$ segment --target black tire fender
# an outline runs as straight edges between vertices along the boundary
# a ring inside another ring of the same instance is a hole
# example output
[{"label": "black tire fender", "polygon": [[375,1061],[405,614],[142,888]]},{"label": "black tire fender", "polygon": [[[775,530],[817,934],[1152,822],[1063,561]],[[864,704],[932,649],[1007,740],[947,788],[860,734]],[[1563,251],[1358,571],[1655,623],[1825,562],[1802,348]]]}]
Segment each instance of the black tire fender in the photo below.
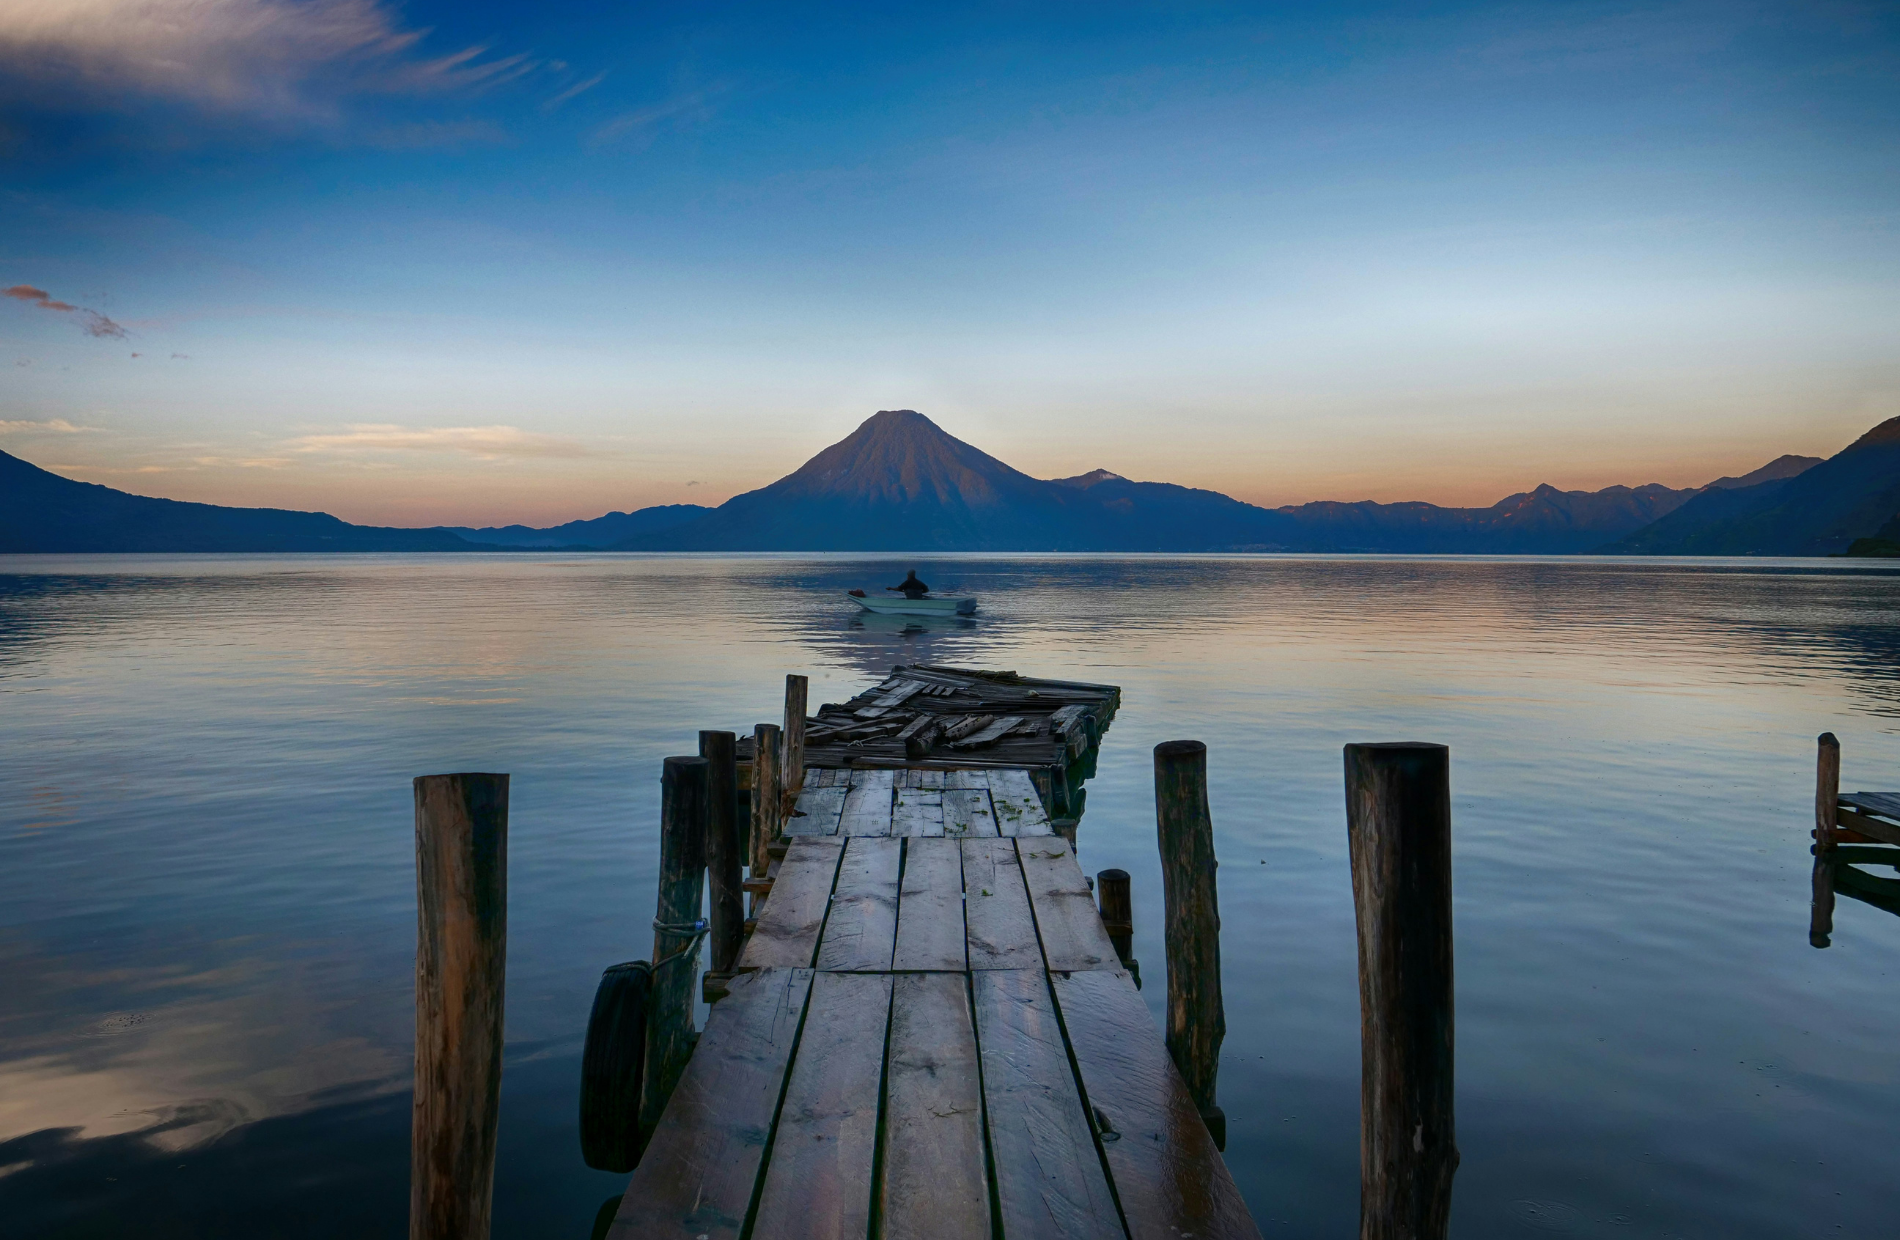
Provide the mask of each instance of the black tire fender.
[{"label": "black tire fender", "polygon": [[643,960],[614,965],[605,971],[598,986],[588,1024],[583,1058],[580,1097],[580,1129],[583,1158],[589,1167],[622,1174],[633,1169],[639,1161],[640,1147],[638,1125],[652,965]]}]

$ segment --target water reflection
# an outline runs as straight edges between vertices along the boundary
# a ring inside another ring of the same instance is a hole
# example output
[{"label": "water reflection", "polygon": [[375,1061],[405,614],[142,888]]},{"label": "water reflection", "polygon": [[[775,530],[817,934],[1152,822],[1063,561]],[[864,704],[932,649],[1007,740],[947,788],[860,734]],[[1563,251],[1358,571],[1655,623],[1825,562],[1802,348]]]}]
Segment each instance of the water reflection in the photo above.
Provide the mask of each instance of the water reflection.
[{"label": "water reflection", "polygon": [[1817,850],[1812,870],[1811,914],[1809,936],[1811,947],[1829,948],[1834,926],[1835,897],[1837,893],[1900,918],[1900,878],[1882,877],[1868,871],[1882,868],[1900,871],[1900,849],[1879,846],[1839,845],[1825,852]]},{"label": "water reflection", "polygon": [[[1831,728],[1875,771],[1900,769],[1900,574],[1876,564],[1230,558],[352,556],[0,559],[0,1215],[23,1236],[123,1231],[235,1236],[404,1234],[414,904],[409,777],[436,769],[514,772],[507,1041],[496,1236],[582,1236],[619,1179],[579,1167],[573,1106],[581,1038],[600,968],[649,951],[659,758],[693,750],[697,730],[777,720],[784,674],[809,673],[813,701],[843,700],[898,663],[968,664],[1124,686],[1124,705],[1100,755],[1080,844],[1084,868],[1132,874],[1136,953],[1154,959],[1162,936],[1149,748],[1179,735],[1207,739],[1222,888],[1229,1163],[1268,1235],[1349,1235],[1356,1217],[1358,1013],[1339,776],[1342,743],[1409,735],[1454,746],[1462,1166],[1453,1227],[1462,1235],[1518,1235],[1541,1220],[1619,1236],[1884,1234],[1900,1202],[1888,1165],[1900,1100],[1891,961],[1900,933],[1878,866],[1836,858],[1833,951],[1812,953],[1797,936],[1822,902],[1786,825],[1810,815],[1812,736]],[[969,620],[867,616],[838,596],[914,567],[936,586],[981,600]]]}]

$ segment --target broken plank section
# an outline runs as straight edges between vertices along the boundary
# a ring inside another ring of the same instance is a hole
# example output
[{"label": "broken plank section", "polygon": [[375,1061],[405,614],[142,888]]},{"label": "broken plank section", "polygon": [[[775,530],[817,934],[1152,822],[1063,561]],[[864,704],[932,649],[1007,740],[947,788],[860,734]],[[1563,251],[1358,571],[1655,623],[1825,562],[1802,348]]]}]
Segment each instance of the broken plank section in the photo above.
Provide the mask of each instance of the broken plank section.
[{"label": "broken plank section", "polygon": [[961,851],[958,841],[940,838],[920,838],[907,841],[899,905],[895,953],[891,968],[901,971],[961,971],[967,967],[967,957]]},{"label": "broken plank section", "polygon": [[907,770],[900,773],[900,787],[941,791],[945,786],[945,772],[940,770]]},{"label": "broken plank section", "polygon": [[[999,834],[991,807],[990,795],[986,784],[976,788],[959,788],[947,787],[942,794],[945,834],[950,836],[993,837]],[[987,774],[982,771],[956,771],[949,775],[982,778]]]},{"label": "broken plank section", "polygon": [[754,1240],[809,1240],[867,1236],[871,1209],[872,1178],[892,980],[890,974],[818,973],[813,981],[807,1021],[787,1088],[751,1234]]},{"label": "broken plank section", "polygon": [[813,976],[808,969],[773,969],[733,978],[726,998],[717,1004],[632,1178],[609,1235],[610,1240],[644,1240],[648,1237],[715,1238],[739,1236],[745,1221]]},{"label": "broken plank section", "polygon": [[835,837],[809,837],[792,839],[771,890],[757,916],[756,926],[737,965],[743,971],[772,967],[810,967],[813,963],[839,863],[844,850],[844,841]]},{"label": "broken plank section", "polygon": [[991,1228],[976,1044],[965,978],[958,973],[900,975],[894,981],[889,1042],[881,1203],[881,1240],[989,1240]]},{"label": "broken plank section", "polygon": [[903,841],[892,838],[859,837],[847,840],[817,956],[817,969],[832,971],[888,971],[891,967],[898,917],[899,873]]},{"label": "broken plank section", "polygon": [[798,795],[794,812],[782,825],[781,830],[786,836],[828,836],[837,834],[840,817],[848,792],[847,788],[839,786],[806,787]]},{"label": "broken plank section", "polygon": [[1049,819],[1033,781],[1027,771],[1016,769],[987,771],[995,820],[1002,836],[1042,836],[1054,834]]},{"label": "broken plank section", "polygon": [[848,836],[887,836],[891,834],[893,802],[894,771],[889,770],[855,771],[842,809],[839,832]]},{"label": "broken plank section", "polygon": [[961,841],[969,969],[1043,969],[1043,960],[1013,839],[968,839]]},{"label": "broken plank section", "polygon": [[1187,1233],[1206,1240],[1257,1240],[1261,1235],[1127,972],[1103,970],[1052,976],[1051,983],[1064,1020],[1088,1102],[1102,1132],[1102,1147],[1132,1240],[1176,1240]]},{"label": "broken plank section", "polygon": [[1120,961],[1105,930],[1092,893],[1068,842],[1058,835],[1018,840],[1018,852],[1047,967],[1053,971],[1120,969]]},{"label": "broken plank section", "polygon": [[1011,1238],[1121,1237],[1125,1234],[1077,1087],[1044,971],[1036,969],[987,971],[971,975],[1002,1235]]},{"label": "broken plank section", "polygon": [[891,835],[908,837],[941,836],[945,834],[944,815],[941,790],[901,787],[896,790],[891,829]]}]

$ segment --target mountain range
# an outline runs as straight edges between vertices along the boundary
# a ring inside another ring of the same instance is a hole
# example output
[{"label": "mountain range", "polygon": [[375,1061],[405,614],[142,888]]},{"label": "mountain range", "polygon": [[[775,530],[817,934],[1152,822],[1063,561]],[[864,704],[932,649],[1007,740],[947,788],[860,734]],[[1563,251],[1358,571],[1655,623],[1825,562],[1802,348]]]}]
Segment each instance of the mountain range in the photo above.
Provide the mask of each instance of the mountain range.
[{"label": "mountain range", "polygon": [[789,475],[714,508],[670,504],[539,529],[525,526],[400,529],[351,525],[324,514],[231,508],[147,498],[61,477],[0,452],[0,551],[419,551],[533,549],[651,551],[916,551],[1203,552],[1240,551],[1513,554],[1829,554],[1872,545],[1878,531],[1900,520],[1900,417],[1883,423],[1831,459],[1785,455],[1748,474],[1681,490],[1654,484],[1567,492],[1544,484],[1485,508],[1449,508],[1424,503],[1320,502],[1274,508],[1251,505],[1214,491],[1127,479],[1104,469],[1059,479],[1036,479],[951,436],[915,410],[881,411]]}]

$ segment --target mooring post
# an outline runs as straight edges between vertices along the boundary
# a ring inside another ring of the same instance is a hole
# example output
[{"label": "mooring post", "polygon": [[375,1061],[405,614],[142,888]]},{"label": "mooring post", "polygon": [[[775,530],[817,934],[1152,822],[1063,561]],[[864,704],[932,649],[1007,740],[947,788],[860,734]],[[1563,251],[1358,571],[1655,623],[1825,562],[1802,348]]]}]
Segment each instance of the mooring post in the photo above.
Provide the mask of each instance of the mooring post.
[{"label": "mooring post", "polygon": [[660,861],[654,933],[653,965],[640,1113],[642,1141],[651,1134],[690,1056],[693,1039],[693,1008],[698,940],[706,928],[700,916],[710,799],[709,762],[702,757],[667,757],[663,763]]},{"label": "mooring post", "polygon": [[754,752],[751,849],[750,863],[753,878],[765,878],[769,872],[770,858],[769,848],[778,838],[783,824],[783,805],[781,793],[780,750],[782,729],[776,724],[756,724],[754,735]]},{"label": "mooring post", "polygon": [[418,929],[410,1219],[410,1240],[485,1240],[489,1236],[502,1061],[506,928],[508,774],[462,773],[418,777],[413,781],[417,865]]},{"label": "mooring post", "polygon": [[1220,972],[1219,920],[1215,855],[1206,784],[1206,746],[1197,740],[1164,742],[1154,749],[1155,785],[1159,845],[1164,883],[1168,1008],[1166,1043],[1169,1051],[1219,1148],[1225,1149],[1225,1115],[1215,1102],[1220,1050],[1225,1031]]},{"label": "mooring post", "polygon": [[1345,746],[1345,777],[1350,861],[1357,922],[1362,1016],[1361,1240],[1443,1240],[1447,1232],[1453,1177],[1459,1162],[1454,1130],[1453,971],[1449,749],[1433,743],[1349,744]]},{"label": "mooring post", "polygon": [[1837,738],[1829,731],[1818,736],[1817,779],[1815,803],[1815,837],[1819,851],[1824,852],[1832,849],[1836,844],[1835,833],[1838,827],[1838,809],[1840,766],[1840,747]]},{"label": "mooring post", "polygon": [[787,675],[786,679],[781,767],[782,785],[786,793],[781,811],[789,813],[792,796],[803,787],[808,678],[801,675]]},{"label": "mooring post", "polygon": [[743,857],[737,807],[736,734],[723,731],[700,731],[700,755],[708,761],[709,801],[706,850],[710,899],[710,959],[703,997],[709,1002],[724,995],[743,945],[745,915],[742,882]]},{"label": "mooring post", "polygon": [[1132,956],[1132,904],[1130,875],[1122,869],[1105,869],[1097,874],[1096,885],[1100,914],[1106,932],[1121,964],[1129,970],[1138,988],[1140,984],[1139,962]]}]

